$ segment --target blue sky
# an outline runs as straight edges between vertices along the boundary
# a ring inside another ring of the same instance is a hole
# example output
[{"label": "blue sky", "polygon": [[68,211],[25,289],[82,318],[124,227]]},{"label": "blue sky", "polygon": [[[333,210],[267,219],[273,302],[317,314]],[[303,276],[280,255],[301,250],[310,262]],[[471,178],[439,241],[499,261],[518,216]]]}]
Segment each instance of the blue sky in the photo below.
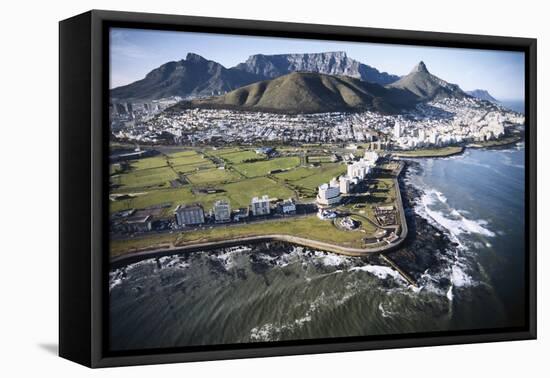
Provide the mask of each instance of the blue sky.
[{"label": "blue sky", "polygon": [[395,45],[264,37],[234,36],[214,34],[130,29],[117,29],[111,29],[111,88],[130,83],[143,78],[151,70],[167,62],[184,59],[188,52],[192,52],[219,63],[228,68],[246,60],[250,55],[259,54],[304,53],[336,51],[345,51],[348,56],[383,71],[398,75],[406,75],[420,60],[424,61],[429,71],[433,74],[449,82],[458,84],[463,90],[486,89],[499,100],[524,100],[524,54],[517,52]]}]

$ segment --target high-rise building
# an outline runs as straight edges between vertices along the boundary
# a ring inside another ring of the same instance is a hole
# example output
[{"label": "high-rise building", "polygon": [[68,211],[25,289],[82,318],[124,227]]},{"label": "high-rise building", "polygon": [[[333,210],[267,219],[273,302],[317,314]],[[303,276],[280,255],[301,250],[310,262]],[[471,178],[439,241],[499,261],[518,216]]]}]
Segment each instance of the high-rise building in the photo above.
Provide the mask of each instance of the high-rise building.
[{"label": "high-rise building", "polygon": [[420,129],[418,132],[418,136],[420,140],[420,141],[424,141],[426,138],[426,134],[424,129]]},{"label": "high-rise building", "polygon": [[438,143],[438,136],[436,132],[432,132],[431,136],[430,134],[429,142],[434,145],[437,145]]},{"label": "high-rise building", "polygon": [[195,204],[191,205],[180,205],[174,210],[176,222],[178,226],[195,225],[204,223],[204,210],[200,204]]},{"label": "high-rise building", "polygon": [[271,214],[270,213],[270,201],[268,196],[264,194],[261,198],[255,197],[252,199],[251,204],[251,211],[254,216],[258,216]]},{"label": "high-rise building", "polygon": [[364,160],[368,163],[373,166],[375,165],[379,158],[379,156],[377,152],[373,151],[366,151],[364,155]]},{"label": "high-rise building", "polygon": [[330,206],[339,203],[341,199],[340,192],[340,187],[337,181],[335,186],[325,183],[318,187],[317,203],[322,206]]},{"label": "high-rise building", "polygon": [[214,217],[216,222],[227,222],[231,220],[231,209],[230,204],[228,201],[224,200],[219,200],[214,203],[213,209]]},{"label": "high-rise building", "polygon": [[351,180],[346,176],[341,176],[339,180],[340,192],[343,194],[348,194],[350,191]]},{"label": "high-rise building", "polygon": [[399,122],[395,122],[394,127],[394,137],[395,139],[399,139],[401,136],[401,132],[402,132],[401,128],[401,124]]}]

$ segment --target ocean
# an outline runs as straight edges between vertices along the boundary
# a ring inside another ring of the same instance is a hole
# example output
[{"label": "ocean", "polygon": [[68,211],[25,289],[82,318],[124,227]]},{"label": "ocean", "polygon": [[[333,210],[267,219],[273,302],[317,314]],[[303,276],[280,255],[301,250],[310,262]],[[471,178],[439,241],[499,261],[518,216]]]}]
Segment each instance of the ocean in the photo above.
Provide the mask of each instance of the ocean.
[{"label": "ocean", "polygon": [[522,100],[500,100],[499,103],[507,108],[520,113],[525,114],[525,102]]},{"label": "ocean", "polygon": [[395,271],[376,258],[352,258],[281,243],[270,243],[183,254],[142,261],[110,271],[110,342],[112,350],[172,347],[391,334],[521,326],[524,322],[524,198],[524,147],[520,145],[498,149],[467,149],[463,155],[437,159],[418,159],[411,162],[402,183],[408,199],[410,228],[418,234],[395,255],[395,261],[406,266],[412,260],[419,271],[414,273],[418,286],[411,286]]}]

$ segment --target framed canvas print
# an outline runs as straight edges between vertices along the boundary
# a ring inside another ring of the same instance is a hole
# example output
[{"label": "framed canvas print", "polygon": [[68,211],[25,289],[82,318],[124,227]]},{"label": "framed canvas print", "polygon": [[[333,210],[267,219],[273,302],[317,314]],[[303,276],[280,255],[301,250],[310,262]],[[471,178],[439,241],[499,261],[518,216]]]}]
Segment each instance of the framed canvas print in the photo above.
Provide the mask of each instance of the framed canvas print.
[{"label": "framed canvas print", "polygon": [[60,356],[91,367],[144,364],[526,339],[536,338],[536,180],[536,41],[532,39],[101,11],[92,11],[60,22]]}]

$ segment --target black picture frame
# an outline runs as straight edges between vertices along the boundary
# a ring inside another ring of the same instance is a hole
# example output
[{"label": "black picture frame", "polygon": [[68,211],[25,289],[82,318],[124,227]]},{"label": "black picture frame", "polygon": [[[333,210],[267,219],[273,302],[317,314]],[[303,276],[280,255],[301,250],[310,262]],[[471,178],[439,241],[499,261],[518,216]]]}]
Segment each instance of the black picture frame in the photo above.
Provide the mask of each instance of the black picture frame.
[{"label": "black picture frame", "polygon": [[[101,367],[289,355],[395,348],[534,339],[536,335],[536,68],[537,61],[536,39],[336,26],[153,14],[93,10],[59,22],[59,186],[60,219],[59,233],[59,356],[90,367]],[[108,235],[106,231],[108,215],[108,178],[105,172],[108,162],[108,82],[108,28],[113,26],[145,29],[190,31],[214,33],[387,43],[396,44],[520,51],[525,52],[526,136],[526,265],[526,326],[518,328],[405,334],[394,336],[376,336],[284,342],[177,348],[131,352],[109,352],[106,334],[108,287]]]}]

